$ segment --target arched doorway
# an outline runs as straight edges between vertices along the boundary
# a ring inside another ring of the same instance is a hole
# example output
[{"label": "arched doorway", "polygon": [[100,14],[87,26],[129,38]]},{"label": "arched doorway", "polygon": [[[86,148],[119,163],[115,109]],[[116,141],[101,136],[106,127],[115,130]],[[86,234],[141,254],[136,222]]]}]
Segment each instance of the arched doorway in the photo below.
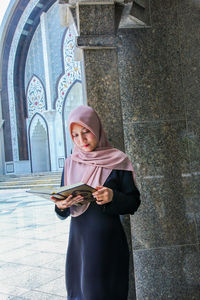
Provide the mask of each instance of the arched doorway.
[{"label": "arched doorway", "polygon": [[36,113],[32,120],[29,127],[29,136],[30,150],[31,164],[31,168],[32,172],[46,172],[50,171],[50,158],[49,147],[48,130],[46,122],[42,116]]}]

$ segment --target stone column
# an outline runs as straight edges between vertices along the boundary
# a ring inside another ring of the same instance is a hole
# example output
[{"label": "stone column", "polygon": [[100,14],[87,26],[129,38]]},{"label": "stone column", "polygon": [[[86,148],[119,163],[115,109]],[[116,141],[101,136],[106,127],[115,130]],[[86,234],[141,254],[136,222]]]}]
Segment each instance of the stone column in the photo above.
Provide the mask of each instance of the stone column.
[{"label": "stone column", "polygon": [[59,113],[55,110],[50,110],[48,111],[44,111],[43,113],[48,123],[49,142],[50,161],[51,167],[51,171],[56,171],[58,170],[57,151],[57,147],[56,140],[57,142],[56,136],[56,132],[55,121],[58,116],[57,123],[59,127],[60,124],[58,114]]},{"label": "stone column", "polygon": [[198,84],[200,75],[200,56],[199,52],[200,40],[198,31],[199,25],[199,3],[191,1],[164,1],[156,0],[151,2],[151,17],[152,27],[140,30],[120,30],[119,35],[120,42],[119,53],[119,66],[121,98],[124,124],[126,150],[132,159],[136,170],[138,184],[141,192],[142,204],[135,216],[131,219],[133,238],[134,262],[136,282],[136,294],[138,300],[195,299],[200,299],[200,265],[199,240],[200,234],[199,167],[200,163],[199,148],[200,92]]},{"label": "stone column", "polygon": [[47,106],[47,110],[43,112],[44,115],[48,123],[48,136],[49,140],[50,162],[50,166],[51,171],[57,171],[58,169],[57,152],[57,142],[56,144],[57,139],[56,132],[57,127],[60,127],[61,128],[60,124],[60,120],[56,120],[58,125],[56,128],[55,125],[55,121],[57,117],[57,111],[52,108],[53,106],[53,87],[51,75],[52,73],[52,63],[50,59],[49,40],[48,33],[47,18],[46,13],[42,13],[40,17],[41,26],[43,55],[44,65],[45,80],[46,86],[46,94]]},{"label": "stone column", "polygon": [[80,2],[77,6],[78,28],[79,36],[77,40],[78,47],[82,47],[84,54],[84,61],[87,96],[88,105],[92,106],[97,111],[100,116],[107,134],[112,144],[116,147],[122,150],[124,149],[122,119],[120,97],[118,73],[118,68],[117,49],[115,45],[115,4],[111,2],[91,3]]},{"label": "stone column", "polygon": [[[76,22],[78,35],[77,42],[77,46],[83,50],[84,60],[84,65],[88,105],[93,107],[98,113],[101,119],[109,140],[113,146],[124,151],[124,141],[122,117],[118,71],[118,55],[115,35],[122,11],[122,6],[111,1],[103,1],[87,2],[81,1],[76,4],[76,12],[74,7],[71,7],[71,12],[74,17],[74,21]],[[135,286],[133,266],[132,249],[131,244],[130,221],[129,216],[124,216],[122,220],[127,236],[129,242],[130,252],[130,277],[129,300],[135,300]]]},{"label": "stone column", "polygon": [[[88,101],[100,114],[107,132],[111,137],[113,144],[119,148],[123,149],[123,134],[120,128],[124,129],[125,148],[132,160],[137,174],[137,181],[142,197],[142,204],[136,215],[131,218],[136,289],[137,300],[150,299],[200,299],[199,278],[200,263],[199,254],[200,226],[199,182],[199,125],[200,119],[199,84],[200,56],[198,51],[200,44],[199,29],[199,6],[198,1],[183,0],[163,1],[158,0],[148,1],[126,1],[124,10],[128,17],[122,16],[121,29],[116,38],[114,26],[115,20],[114,3],[79,3],[77,16],[79,32],[78,45],[84,49],[85,67]],[[137,21],[139,16],[152,27],[141,28],[141,22]],[[150,13],[149,18],[145,17],[144,7]],[[118,48],[118,59],[116,55],[116,44]],[[123,125],[121,118],[121,112],[123,116]],[[130,299],[135,299],[134,294]],[[118,70],[120,86],[118,82]]]},{"label": "stone column", "polygon": [[51,77],[52,71],[51,72],[52,63],[50,60],[49,50],[49,46],[48,31],[46,17],[46,13],[42,13],[42,15],[40,16],[42,39],[43,56],[44,64],[45,81],[46,85],[46,90],[47,106],[47,110],[51,110],[52,108],[53,98],[52,100],[53,94],[53,86]]}]

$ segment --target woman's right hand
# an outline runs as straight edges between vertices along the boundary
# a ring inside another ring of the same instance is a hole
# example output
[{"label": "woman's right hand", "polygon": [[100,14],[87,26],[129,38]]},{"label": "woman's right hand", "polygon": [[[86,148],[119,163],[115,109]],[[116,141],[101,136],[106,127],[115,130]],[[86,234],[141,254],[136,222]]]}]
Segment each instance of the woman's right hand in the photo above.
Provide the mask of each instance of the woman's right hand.
[{"label": "woman's right hand", "polygon": [[57,207],[61,210],[63,210],[67,208],[68,208],[73,205],[84,201],[84,197],[80,195],[79,195],[75,197],[74,197],[71,195],[66,198],[67,199],[61,200],[57,200],[56,198],[52,197],[51,198],[54,202]]}]

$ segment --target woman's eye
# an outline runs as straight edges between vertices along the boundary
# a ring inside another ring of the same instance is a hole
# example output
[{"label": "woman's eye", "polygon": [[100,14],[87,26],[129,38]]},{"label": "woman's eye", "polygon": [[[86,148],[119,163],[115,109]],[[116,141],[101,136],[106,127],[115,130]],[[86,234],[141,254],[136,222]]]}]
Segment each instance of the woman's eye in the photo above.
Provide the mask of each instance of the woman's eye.
[{"label": "woman's eye", "polygon": [[82,132],[84,133],[82,134],[89,133],[89,130],[86,130]]}]

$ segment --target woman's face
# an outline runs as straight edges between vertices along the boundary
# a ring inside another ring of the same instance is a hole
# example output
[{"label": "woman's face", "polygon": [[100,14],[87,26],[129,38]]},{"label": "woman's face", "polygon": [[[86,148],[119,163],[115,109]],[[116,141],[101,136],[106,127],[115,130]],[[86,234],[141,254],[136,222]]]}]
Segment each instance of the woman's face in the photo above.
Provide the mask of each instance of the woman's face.
[{"label": "woman's face", "polygon": [[96,147],[98,142],[96,137],[91,131],[84,127],[76,123],[73,123],[71,127],[72,137],[74,143],[82,150],[86,152],[90,152],[94,150],[95,150]]}]

